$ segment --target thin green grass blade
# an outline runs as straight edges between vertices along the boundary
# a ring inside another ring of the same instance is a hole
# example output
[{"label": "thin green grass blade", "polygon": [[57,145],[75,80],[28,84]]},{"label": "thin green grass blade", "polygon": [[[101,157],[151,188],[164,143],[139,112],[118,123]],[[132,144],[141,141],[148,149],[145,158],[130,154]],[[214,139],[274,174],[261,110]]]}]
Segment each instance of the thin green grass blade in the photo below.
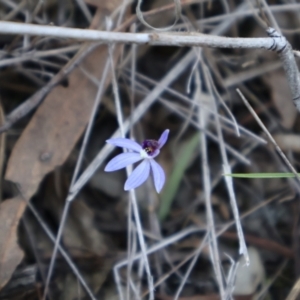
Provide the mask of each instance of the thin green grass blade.
[{"label": "thin green grass blade", "polygon": [[[234,173],[232,174],[224,174],[224,176],[230,176],[236,178],[266,178],[264,179],[271,178],[269,179],[276,178],[292,178],[296,176],[292,173]],[[300,176],[300,173],[298,173],[299,174]]]},{"label": "thin green grass blade", "polygon": [[174,168],[170,177],[167,182],[162,194],[160,207],[158,214],[160,220],[164,220],[169,213],[173,201],[179,187],[179,185],[188,166],[189,166],[191,158],[196,148],[199,144],[199,133],[197,133],[183,147],[179,154],[176,158],[176,162]]}]

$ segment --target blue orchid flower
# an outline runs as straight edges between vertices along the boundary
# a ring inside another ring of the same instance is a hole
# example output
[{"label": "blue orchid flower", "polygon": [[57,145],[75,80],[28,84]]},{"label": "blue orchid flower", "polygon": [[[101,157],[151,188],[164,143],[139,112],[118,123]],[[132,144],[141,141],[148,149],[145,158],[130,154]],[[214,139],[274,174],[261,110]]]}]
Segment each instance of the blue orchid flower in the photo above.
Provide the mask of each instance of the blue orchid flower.
[{"label": "blue orchid flower", "polygon": [[141,185],[146,181],[150,174],[150,169],[152,172],[153,178],[156,191],[160,193],[165,182],[165,174],[162,168],[154,159],[155,157],[159,155],[161,149],[167,141],[169,133],[167,128],[160,137],[158,141],[149,139],[144,141],[141,145],[132,140],[124,138],[120,138],[110,139],[106,141],[106,142],[115,146],[125,148],[134,152],[129,152],[123,153],[118,155],[108,162],[105,168],[105,172],[110,172],[118,170],[137,162],[143,160],[133,171],[126,181],[124,186],[124,190],[128,191],[129,190],[134,189]]}]

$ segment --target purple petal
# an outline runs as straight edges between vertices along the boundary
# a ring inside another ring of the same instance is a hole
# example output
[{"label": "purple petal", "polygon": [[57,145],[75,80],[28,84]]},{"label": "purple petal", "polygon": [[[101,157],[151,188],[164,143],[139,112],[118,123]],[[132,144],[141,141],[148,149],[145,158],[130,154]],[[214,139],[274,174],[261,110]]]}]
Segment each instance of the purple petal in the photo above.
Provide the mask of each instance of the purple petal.
[{"label": "purple petal", "polygon": [[159,145],[159,149],[161,149],[164,145],[166,142],[168,138],[169,132],[171,130],[167,129],[162,133],[162,134],[159,139],[158,141]]},{"label": "purple petal", "polygon": [[154,158],[159,155],[160,151],[159,149],[156,149],[151,156],[151,158]]},{"label": "purple petal", "polygon": [[136,152],[141,152],[139,151],[143,149],[142,148],[139,144],[132,140],[124,138],[113,138],[115,139],[110,139],[106,141],[106,142],[115,146],[124,148],[135,151]]},{"label": "purple petal", "polygon": [[150,172],[150,164],[148,159],[145,159],[142,163],[137,166],[128,178],[125,183],[124,190],[129,190],[137,188],[139,186],[144,183],[149,176]]},{"label": "purple petal", "polygon": [[115,171],[123,168],[136,162],[137,162],[142,159],[141,155],[138,153],[123,153],[118,155],[111,160],[109,161],[104,170],[107,172]]},{"label": "purple petal", "polygon": [[162,168],[161,167],[155,160],[151,159],[150,162],[153,176],[155,188],[158,194],[161,190],[165,182],[165,174]]}]

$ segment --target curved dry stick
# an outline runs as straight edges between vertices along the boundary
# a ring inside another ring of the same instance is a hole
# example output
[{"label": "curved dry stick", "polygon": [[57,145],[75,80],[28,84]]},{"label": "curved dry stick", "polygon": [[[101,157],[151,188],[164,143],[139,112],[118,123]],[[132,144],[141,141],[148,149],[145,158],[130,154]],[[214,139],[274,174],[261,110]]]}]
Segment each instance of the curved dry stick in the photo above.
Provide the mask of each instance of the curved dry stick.
[{"label": "curved dry stick", "polygon": [[277,52],[283,64],[283,67],[285,71],[288,83],[290,88],[293,101],[298,111],[300,112],[300,86],[299,71],[295,59],[292,47],[285,37],[283,36],[273,28],[268,28],[267,31],[268,35],[272,38],[274,38],[274,42],[270,50]]}]

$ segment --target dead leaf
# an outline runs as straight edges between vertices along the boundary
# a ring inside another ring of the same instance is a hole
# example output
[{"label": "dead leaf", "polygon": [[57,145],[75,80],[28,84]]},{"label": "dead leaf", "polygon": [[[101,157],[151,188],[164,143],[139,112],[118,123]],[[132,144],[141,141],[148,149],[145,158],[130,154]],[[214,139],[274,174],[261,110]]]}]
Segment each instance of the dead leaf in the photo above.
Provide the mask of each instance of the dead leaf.
[{"label": "dead leaf", "polygon": [[[69,78],[69,84],[67,89],[61,86],[56,87],[46,99],[37,111],[17,142],[9,160],[5,178],[18,184],[23,196],[28,200],[35,193],[41,181],[46,174],[63,164],[83,132],[89,119],[96,93],[96,86],[77,68]],[[88,61],[84,64],[84,68],[94,76],[99,78],[107,59],[107,47],[102,47],[97,49],[88,57]],[[109,75],[106,81],[106,87],[110,81]]]},{"label": "dead leaf", "polygon": [[[57,86],[52,91],[45,99],[36,112],[18,140],[12,152],[8,162],[5,178],[17,184],[24,198],[28,200],[36,193],[40,183],[45,175],[64,163],[83,132],[87,125],[95,98],[97,90],[95,86],[80,69],[75,69],[68,78],[68,87]],[[10,205],[10,214],[16,217],[11,220],[15,223],[7,222],[0,222],[0,232],[5,234],[4,238],[13,237],[12,242],[9,249],[4,245],[0,249],[1,266],[10,266],[3,270],[3,281],[1,281],[0,289],[4,286],[11,276],[15,268],[23,258],[23,253],[17,243],[17,228],[18,222],[22,215],[25,207],[25,202],[18,199],[13,199],[3,202],[4,207]],[[108,57],[107,46],[99,46],[83,61],[81,65],[87,73],[96,78],[101,78],[102,73]],[[115,58],[117,61],[122,45],[115,46]],[[110,82],[110,73],[106,76],[105,89]],[[9,214],[3,211],[4,217],[4,221]],[[81,49],[81,51],[87,47],[87,42]],[[4,233],[9,232],[9,237]]]},{"label": "dead leaf", "polygon": [[0,237],[0,290],[6,285],[15,269],[22,260],[24,255],[23,250],[21,250],[18,244],[17,231],[19,221],[22,216],[26,206],[26,202],[20,198],[12,198],[1,203],[0,208],[0,218],[1,222]]},{"label": "dead leaf", "polygon": [[108,1],[98,0],[85,0],[86,3],[90,5],[95,6],[103,10],[113,11],[114,9],[122,4],[123,0],[112,0]]},{"label": "dead leaf", "polygon": [[[67,88],[60,86],[56,87],[46,98],[33,117],[25,129],[17,142],[9,159],[8,165],[5,178],[18,184],[23,196],[28,200],[35,193],[41,181],[45,175],[64,163],[73,148],[82,134],[88,122],[96,94],[97,90],[95,86],[80,69],[76,69],[69,77]],[[108,56],[107,50],[107,46],[100,46],[92,52],[82,64],[82,67],[93,77],[100,78]],[[120,54],[120,46],[115,49],[115,58]],[[110,82],[110,75],[108,75],[105,84],[106,88]]]},{"label": "dead leaf", "polygon": [[273,136],[276,141],[281,149],[281,150],[286,151],[293,151],[299,153],[300,151],[300,135],[298,134],[275,134]]},{"label": "dead leaf", "polygon": [[293,125],[297,116],[297,112],[296,108],[291,100],[291,95],[289,87],[286,78],[285,73],[281,70],[279,71],[274,71],[265,76],[265,79],[270,86],[271,89],[272,99],[282,120],[281,125],[288,129],[290,129]]}]

